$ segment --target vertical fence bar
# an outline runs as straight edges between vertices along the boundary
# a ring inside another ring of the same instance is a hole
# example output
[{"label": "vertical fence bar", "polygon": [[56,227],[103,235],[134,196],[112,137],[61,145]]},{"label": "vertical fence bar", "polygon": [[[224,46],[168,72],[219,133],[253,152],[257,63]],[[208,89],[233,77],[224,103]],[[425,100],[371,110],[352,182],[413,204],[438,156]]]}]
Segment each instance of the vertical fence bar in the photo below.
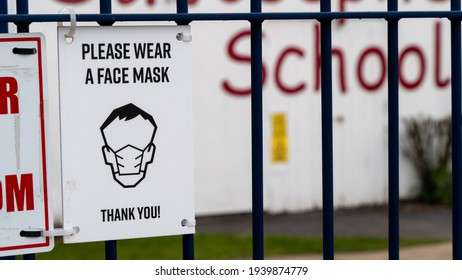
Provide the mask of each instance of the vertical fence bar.
[{"label": "vertical fence bar", "polygon": [[23,260],[36,260],[36,255],[34,254],[27,254],[23,255]]},{"label": "vertical fence bar", "polygon": [[[462,123],[461,119],[462,115],[461,104],[461,46],[461,19],[450,18],[451,22],[451,69],[452,85],[451,89],[452,101],[452,127],[453,147],[452,162],[453,186],[452,217],[453,259],[458,260],[462,259],[462,201],[462,176],[461,169],[462,165],[461,134],[462,130],[461,127]],[[461,11],[461,0],[451,0],[451,11]]]},{"label": "vertical fence bar", "polygon": [[[28,0],[17,0],[16,2],[16,6],[17,14],[27,15],[29,12],[29,5]],[[29,32],[29,27],[30,23],[26,22],[27,23],[16,23],[17,27],[17,32],[20,33],[25,33]],[[22,256],[24,260],[35,260],[36,258],[35,254],[26,254]]]},{"label": "vertical fence bar", "polygon": [[105,241],[105,259],[108,260],[117,260],[117,242],[114,240],[107,240],[109,241]]},{"label": "vertical fence bar", "polygon": [[[185,260],[194,260],[195,256],[194,255],[194,234],[187,234],[182,236],[183,258]],[[188,13],[188,1],[186,0],[178,0],[176,1],[177,13]],[[177,22],[178,25],[186,25],[189,23],[185,22]]]},{"label": "vertical fence bar", "polygon": [[[100,14],[111,14],[112,12],[112,1],[110,0],[100,0]],[[97,23],[101,26],[110,26],[115,22],[113,21],[98,21]]]},{"label": "vertical fence bar", "polygon": [[186,260],[194,260],[195,256],[194,255],[194,234],[187,234],[182,236],[183,259]]},{"label": "vertical fence bar", "polygon": [[188,11],[188,1],[186,0],[178,0],[176,1],[177,9],[177,13],[186,13],[187,15]]},{"label": "vertical fence bar", "polygon": [[[4,14],[7,15],[8,13],[8,1],[0,1],[0,14]],[[1,22],[0,25],[0,33],[8,33],[9,29],[8,28],[8,22]]]},{"label": "vertical fence bar", "polygon": [[[28,0],[16,0],[16,4],[17,14],[28,14],[29,12],[29,5]],[[25,22],[21,23],[16,23],[17,27],[17,32],[20,33],[25,33],[29,32],[29,27],[30,23],[27,22],[23,23]]]},{"label": "vertical fence bar", "polygon": [[[264,222],[263,199],[263,107],[262,84],[262,21],[252,20],[251,23],[251,112],[252,134],[252,217],[253,239],[253,260],[264,260]],[[251,13],[261,13],[262,9],[262,0],[251,0]]]},{"label": "vertical fence bar", "polygon": [[111,0],[100,0],[100,14],[108,14],[112,13],[112,4]]},{"label": "vertical fence bar", "polygon": [[[117,241],[113,240],[107,240],[109,241],[105,241],[105,259],[108,260],[116,260],[117,258]],[[111,14],[112,12],[112,4],[111,0],[100,0],[100,14]],[[104,26],[111,25],[114,23],[112,22],[98,22],[99,25]]]},{"label": "vertical fence bar", "polygon": [[[333,145],[332,104],[332,37],[331,20],[320,20],[321,28],[320,38],[321,48],[321,96],[322,118],[322,181],[323,219],[323,258],[326,260],[334,260],[334,220],[333,189]],[[320,5],[321,12],[331,12],[331,0],[321,0]]]},{"label": "vertical fence bar", "polygon": [[[388,44],[388,124],[389,128],[388,135],[388,162],[389,192],[388,196],[389,204],[388,215],[389,223],[389,260],[399,260],[399,70],[398,37],[398,19],[391,19],[387,21]],[[388,11],[398,11],[398,4],[397,0],[388,0]]]}]

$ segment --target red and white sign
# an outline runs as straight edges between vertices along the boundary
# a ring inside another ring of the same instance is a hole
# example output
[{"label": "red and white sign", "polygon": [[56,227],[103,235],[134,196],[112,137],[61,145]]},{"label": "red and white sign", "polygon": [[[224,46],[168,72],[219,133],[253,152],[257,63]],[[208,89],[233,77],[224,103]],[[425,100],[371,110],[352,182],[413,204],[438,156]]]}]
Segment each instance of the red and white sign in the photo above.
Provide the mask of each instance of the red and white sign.
[{"label": "red and white sign", "polygon": [[28,237],[33,233],[51,230],[53,223],[50,194],[47,177],[46,120],[45,76],[44,38],[41,34],[10,34],[0,36],[0,183],[0,256],[23,254],[50,251],[53,247],[53,239],[49,237]]}]

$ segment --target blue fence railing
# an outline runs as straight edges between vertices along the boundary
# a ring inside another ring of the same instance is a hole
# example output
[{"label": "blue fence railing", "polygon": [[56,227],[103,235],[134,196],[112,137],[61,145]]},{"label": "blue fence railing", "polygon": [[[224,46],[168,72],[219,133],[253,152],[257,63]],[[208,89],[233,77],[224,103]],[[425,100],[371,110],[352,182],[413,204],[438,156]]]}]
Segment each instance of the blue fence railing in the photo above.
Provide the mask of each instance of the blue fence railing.
[{"label": "blue fence railing", "polygon": [[[331,22],[335,19],[383,19],[387,21],[388,33],[388,86],[389,158],[389,259],[399,259],[399,105],[398,101],[399,91],[398,36],[399,20],[405,18],[448,18],[451,24],[452,117],[453,153],[452,163],[453,175],[453,259],[462,260],[462,171],[462,153],[461,68],[461,23],[462,17],[461,0],[451,0],[451,11],[398,11],[398,0],[388,0],[387,11],[375,12],[331,12],[331,0],[320,0],[320,12],[292,12],[270,13],[262,12],[262,0],[250,0],[250,13],[188,13],[188,0],[176,0],[177,14],[113,14],[111,0],[100,0],[100,14],[76,14],[76,21],[97,22],[101,25],[110,25],[117,21],[174,21],[178,24],[187,24],[193,21],[249,21],[251,28],[251,90],[252,156],[252,199],[253,259],[264,259],[263,170],[263,106],[262,83],[262,22],[269,20],[318,20],[321,24],[321,58],[322,146],[323,220],[323,259],[334,259],[333,151],[332,102],[332,37]],[[8,32],[8,23],[13,21],[17,26],[18,32],[28,32],[30,24],[34,22],[47,22],[70,21],[69,15],[61,14],[29,14],[28,0],[16,0],[17,14],[8,14],[8,1],[0,1],[0,32],[4,33]],[[194,235],[184,235],[183,240],[183,259],[194,259]],[[116,241],[106,241],[106,259],[117,259]],[[35,259],[35,254],[24,255],[24,259]]]}]

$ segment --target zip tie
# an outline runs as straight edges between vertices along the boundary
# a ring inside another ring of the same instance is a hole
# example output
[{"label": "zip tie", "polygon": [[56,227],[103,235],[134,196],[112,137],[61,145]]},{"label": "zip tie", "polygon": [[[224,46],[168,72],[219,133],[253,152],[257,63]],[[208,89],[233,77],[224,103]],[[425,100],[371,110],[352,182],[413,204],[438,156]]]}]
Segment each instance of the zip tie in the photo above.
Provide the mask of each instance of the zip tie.
[{"label": "zip tie", "polygon": [[196,223],[196,220],[194,219],[192,220],[184,219],[181,221],[181,225],[184,227],[195,227]]},{"label": "zip tie", "polygon": [[72,227],[74,228],[66,229],[56,229],[49,231],[42,231],[41,234],[42,237],[46,237],[65,236],[70,236],[76,234],[80,231],[80,228],[78,227]]},{"label": "zip tie", "polygon": [[191,42],[192,40],[192,35],[188,34],[185,34],[181,32],[176,35],[177,40],[180,41],[187,42]]},{"label": "zip tie", "polygon": [[74,235],[80,231],[80,227],[72,227],[74,228],[66,229],[55,229],[50,231],[46,231],[41,229],[21,230],[20,235],[22,237],[34,238],[41,237],[46,237],[65,236]]},{"label": "zip tie", "polygon": [[[68,6],[61,9],[58,13],[58,14],[62,14],[66,12],[69,12],[70,16],[70,27],[68,33],[64,35],[66,39],[71,39],[67,42],[69,43],[72,43],[73,39],[76,29],[76,17],[75,10],[72,6]],[[57,25],[62,28],[63,24],[62,22],[61,22],[57,22]]]}]

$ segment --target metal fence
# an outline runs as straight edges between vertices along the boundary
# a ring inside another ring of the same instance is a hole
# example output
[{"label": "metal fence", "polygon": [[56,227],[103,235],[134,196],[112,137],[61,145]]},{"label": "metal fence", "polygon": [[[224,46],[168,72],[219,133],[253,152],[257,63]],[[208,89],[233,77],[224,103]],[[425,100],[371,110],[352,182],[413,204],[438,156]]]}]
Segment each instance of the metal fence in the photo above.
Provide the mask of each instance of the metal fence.
[{"label": "metal fence", "polygon": [[[264,259],[263,164],[263,126],[262,71],[262,22],[272,20],[316,20],[320,22],[321,52],[322,153],[323,239],[323,258],[327,260],[334,259],[333,151],[332,98],[332,19],[382,19],[387,21],[388,33],[388,115],[389,129],[388,136],[389,154],[388,159],[389,169],[389,259],[394,260],[399,259],[399,101],[399,69],[398,38],[399,20],[405,18],[448,18],[451,23],[451,34],[452,116],[457,116],[452,118],[453,152],[452,158],[453,180],[453,219],[452,223],[453,247],[453,259],[462,260],[462,172],[460,172],[462,165],[461,135],[462,131],[461,90],[461,27],[462,13],[460,0],[450,0],[450,11],[398,11],[398,0],[387,0],[387,11],[375,12],[331,12],[331,0],[320,0],[320,12],[262,12],[262,0],[250,0],[250,13],[188,13],[188,0],[176,0],[177,14],[113,14],[111,0],[100,0],[100,14],[76,14],[76,20],[82,22],[96,22],[102,25],[111,25],[117,21],[174,21],[180,25],[186,25],[193,21],[249,21],[251,28],[251,113],[252,135],[252,201],[253,259]],[[8,22],[16,23],[18,32],[29,32],[29,25],[33,22],[53,22],[70,21],[69,15],[59,14],[29,14],[28,0],[16,0],[17,14],[8,15],[8,1],[0,1],[0,32],[8,33]],[[194,235],[183,235],[183,259],[194,259]],[[117,259],[116,241],[106,241],[106,259]],[[23,259],[35,259],[35,254],[28,254]]]}]

